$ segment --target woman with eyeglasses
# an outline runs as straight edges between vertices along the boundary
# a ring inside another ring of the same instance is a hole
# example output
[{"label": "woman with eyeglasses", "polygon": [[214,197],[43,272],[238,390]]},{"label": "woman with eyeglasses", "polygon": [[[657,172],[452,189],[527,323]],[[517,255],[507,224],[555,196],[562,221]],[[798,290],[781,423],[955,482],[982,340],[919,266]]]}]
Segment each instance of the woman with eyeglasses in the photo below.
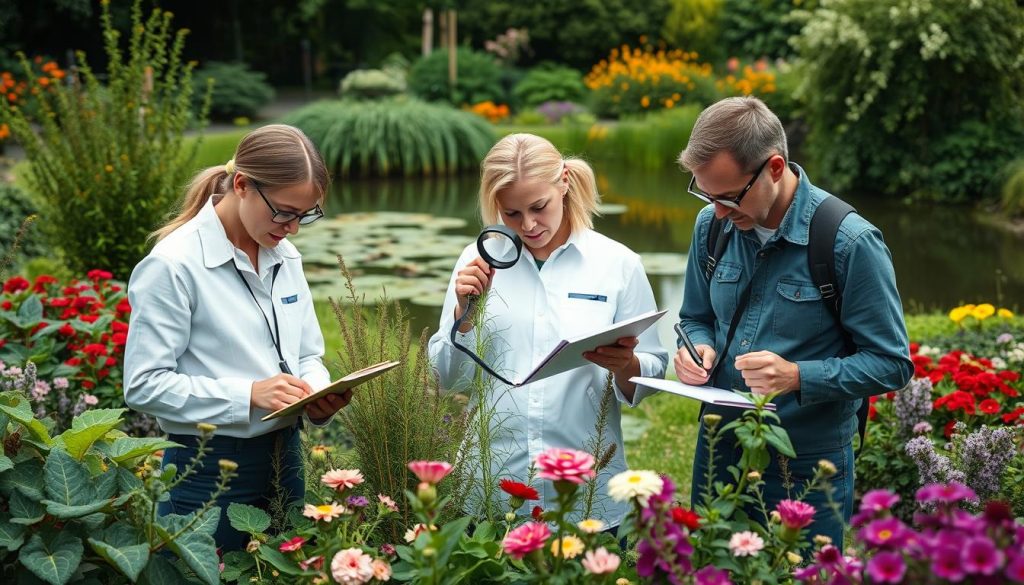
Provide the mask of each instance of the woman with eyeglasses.
[{"label": "woman with eyeglasses", "polygon": [[[322,362],[324,343],[298,252],[286,238],[324,215],[320,208],[329,187],[329,173],[314,145],[299,129],[284,125],[268,125],[244,136],[230,162],[198,172],[187,191],[179,215],[153,234],[158,241],[152,251],[134,268],[127,291],[133,309],[125,352],[124,390],[127,406],[155,417],[170,439],[183,446],[164,450],[163,466],[174,464],[180,472],[197,453],[200,422],[217,426],[200,468],[171,491],[169,500],[159,504],[159,514],[187,514],[201,507],[215,489],[221,458],[239,465],[226,495],[218,499],[221,515],[215,538],[224,551],[243,548],[245,536],[232,528],[226,516],[229,503],[238,502],[266,509],[273,503],[301,502],[304,495],[304,476],[299,450],[299,418],[294,416],[261,421],[263,416],[284,407],[329,384],[330,376]],[[307,406],[303,417],[314,424],[324,424],[350,400],[351,394],[332,395]]]}]

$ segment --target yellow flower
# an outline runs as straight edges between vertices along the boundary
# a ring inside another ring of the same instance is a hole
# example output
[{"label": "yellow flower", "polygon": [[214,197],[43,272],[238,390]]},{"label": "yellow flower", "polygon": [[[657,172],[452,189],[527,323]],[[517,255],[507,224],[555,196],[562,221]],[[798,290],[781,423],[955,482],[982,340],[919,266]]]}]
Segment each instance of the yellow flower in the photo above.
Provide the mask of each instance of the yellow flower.
[{"label": "yellow flower", "polygon": [[645,108],[649,107],[650,103],[650,101],[649,97],[645,95],[645,96],[642,97],[641,102],[642,107]]},{"label": "yellow flower", "polygon": [[107,173],[109,173],[113,171],[114,169],[113,165],[107,164],[104,168]]},{"label": "yellow flower", "polygon": [[1005,308],[1000,308],[997,313],[1000,318],[1011,319],[1014,317],[1013,312]]},{"label": "yellow flower", "polygon": [[557,557],[561,555],[565,558],[570,559],[574,558],[585,551],[585,546],[581,539],[573,535],[566,535],[560,541],[557,539],[551,542],[551,551],[553,556]]},{"label": "yellow flower", "polygon": [[588,534],[594,534],[603,530],[606,524],[602,521],[597,519],[584,519],[577,523],[577,527],[584,532]]},{"label": "yellow flower", "polygon": [[986,319],[996,313],[993,305],[986,303],[975,306],[972,311],[972,315],[975,319],[982,320]]},{"label": "yellow flower", "polygon": [[970,310],[964,306],[953,308],[949,313],[949,318],[953,321],[958,324],[965,318],[970,314]]}]

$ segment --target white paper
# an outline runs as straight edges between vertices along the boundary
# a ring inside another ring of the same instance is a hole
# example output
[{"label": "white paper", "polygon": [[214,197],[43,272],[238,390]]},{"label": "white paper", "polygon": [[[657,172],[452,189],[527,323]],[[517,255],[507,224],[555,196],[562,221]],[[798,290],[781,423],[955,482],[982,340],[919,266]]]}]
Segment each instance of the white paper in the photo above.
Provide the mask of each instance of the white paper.
[{"label": "white paper", "polygon": [[582,354],[602,346],[615,344],[618,339],[626,337],[637,337],[665,314],[668,310],[662,310],[645,313],[630,319],[612,324],[602,329],[567,340],[562,340],[523,380],[516,383],[517,387],[593,363],[585,359]]},{"label": "white paper", "polygon": [[[695,386],[671,380],[643,377],[631,377],[630,382],[662,391],[694,399],[711,404],[741,408],[755,408],[753,402],[746,397],[731,391],[709,386]],[[775,411],[776,405],[768,403],[763,407],[767,410]]]},{"label": "white paper", "polygon": [[355,371],[298,401],[261,418],[264,421],[297,413],[308,404],[332,393],[339,394],[378,376],[399,365],[401,361],[386,361]]}]

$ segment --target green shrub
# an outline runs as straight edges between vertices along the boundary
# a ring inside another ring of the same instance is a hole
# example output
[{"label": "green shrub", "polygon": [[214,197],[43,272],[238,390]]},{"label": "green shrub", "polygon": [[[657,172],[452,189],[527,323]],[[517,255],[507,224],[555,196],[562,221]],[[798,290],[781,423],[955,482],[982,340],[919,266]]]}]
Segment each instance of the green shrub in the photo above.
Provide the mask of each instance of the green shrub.
[{"label": "green shrub", "polygon": [[33,121],[20,109],[0,106],[0,119],[10,124],[12,135],[24,146],[29,165],[26,180],[39,205],[40,224],[75,273],[82,274],[95,267],[102,267],[125,279],[148,250],[147,235],[160,225],[179,197],[181,188],[188,180],[197,142],[186,148],[181,137],[191,118],[192,66],[180,60],[186,31],[171,32],[171,14],[156,8],[144,23],[139,1],[134,2],[128,55],[118,45],[120,33],[114,30],[108,4],[103,4],[102,20],[108,69],[104,86],[79,52],[80,77],[76,83],[58,85],[56,91],[39,94],[40,117]]},{"label": "green shrub", "polygon": [[815,11],[795,11],[793,15],[806,25],[795,42],[801,60],[803,82],[799,89],[811,131],[809,151],[816,156],[821,175],[829,178],[831,189],[926,195],[954,201],[973,199],[992,193],[991,181],[1010,159],[1018,155],[1024,128],[1019,96],[1024,83],[1024,9],[1012,0],[985,2],[946,0],[899,6],[872,0],[836,0]]},{"label": "green shrub", "polygon": [[729,55],[724,54],[721,34],[723,15],[723,0],[670,0],[671,7],[662,29],[662,37],[672,45],[688,51],[696,51],[704,61],[720,61]]},{"label": "green shrub", "polygon": [[1024,215],[1024,158],[1016,160],[1009,164],[1003,174],[1006,179],[1003,185],[1001,195],[1001,203],[1004,211],[1011,216],[1020,216]]},{"label": "green shrub", "polygon": [[402,94],[406,89],[405,79],[395,75],[388,71],[377,69],[364,69],[350,72],[340,83],[339,93],[343,97],[357,99],[377,99]]},{"label": "green shrub", "polygon": [[793,49],[789,43],[789,38],[800,33],[801,26],[788,16],[798,6],[805,9],[813,7],[807,0],[724,0],[721,11],[721,34],[718,40],[732,52],[729,56],[786,58],[793,54]]},{"label": "green shrub", "polygon": [[580,102],[586,93],[586,89],[582,81],[582,75],[577,71],[568,67],[552,66],[533,69],[515,86],[513,92],[518,103],[523,107],[535,107],[547,101],[559,101]]},{"label": "green shrub", "polygon": [[548,118],[541,113],[534,109],[525,110],[516,115],[513,122],[517,125],[531,126],[532,125],[544,125],[549,123]]},{"label": "green shrub", "polygon": [[[13,251],[15,240],[25,220],[36,213],[36,207],[30,200],[27,193],[12,184],[0,183],[0,208],[3,212],[0,216],[0,258],[4,257]],[[38,228],[31,221],[18,244],[18,249],[10,258],[17,263],[29,258],[40,256],[46,253],[46,249],[41,240]]]},{"label": "green shrub", "polygon": [[502,85],[500,66],[494,58],[486,54],[473,51],[467,48],[458,48],[457,53],[457,80],[454,88],[450,90],[448,80],[448,50],[436,51],[414,63],[409,71],[408,86],[413,94],[427,101],[446,101],[457,106],[470,105],[490,100],[495,103],[508,103],[508,98]]},{"label": "green shrub", "polygon": [[193,73],[194,87],[193,92],[195,112],[201,111],[204,89],[209,80],[213,79],[213,88],[209,114],[212,119],[230,121],[240,117],[255,117],[261,108],[273,100],[275,93],[273,89],[266,81],[266,74],[251,70],[247,64],[209,61]]},{"label": "green shrub", "polygon": [[345,100],[321,101],[302,108],[285,117],[284,122],[302,129],[318,147],[328,166],[343,176],[385,176],[394,174],[413,175],[430,175],[452,173],[462,170],[475,170],[494,142],[492,126],[481,117],[440,104],[428,104],[412,99],[397,98],[376,102],[360,102]]}]

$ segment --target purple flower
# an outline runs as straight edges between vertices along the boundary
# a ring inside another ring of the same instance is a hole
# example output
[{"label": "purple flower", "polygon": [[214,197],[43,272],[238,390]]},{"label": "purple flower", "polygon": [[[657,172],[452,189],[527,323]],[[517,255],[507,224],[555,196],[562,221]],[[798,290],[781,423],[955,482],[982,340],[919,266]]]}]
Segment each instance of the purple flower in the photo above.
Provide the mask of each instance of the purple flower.
[{"label": "purple flower", "polygon": [[929,484],[919,489],[916,495],[917,501],[923,503],[935,502],[952,503],[958,503],[963,500],[976,501],[977,497],[974,491],[962,484],[956,481],[945,484]]},{"label": "purple flower", "polygon": [[931,424],[925,421],[922,421],[915,424],[913,428],[913,434],[918,435],[928,434],[932,432],[933,428]]},{"label": "purple flower", "polygon": [[961,562],[960,553],[959,549],[947,547],[939,547],[933,551],[931,569],[933,574],[941,578],[953,581],[960,581],[965,575]]},{"label": "purple flower", "polygon": [[860,508],[861,511],[871,511],[878,512],[888,510],[900,500],[899,496],[886,489],[878,489],[867,492],[862,498]]},{"label": "purple flower", "polygon": [[988,575],[993,575],[1002,566],[1004,559],[1003,554],[988,537],[982,536],[970,539],[962,551],[962,561],[964,569],[970,573]]},{"label": "purple flower", "polygon": [[1005,572],[1007,577],[1018,582],[1024,582],[1024,555],[1019,554],[1009,560],[1011,561],[1007,565]]},{"label": "purple flower", "polygon": [[694,575],[695,579],[695,585],[732,585],[727,572],[716,568],[713,566],[709,565],[701,569]]},{"label": "purple flower", "polygon": [[996,337],[996,344],[1006,344],[1012,342],[1014,339],[1012,334],[1008,333],[1003,333]]},{"label": "purple flower", "polygon": [[815,555],[817,563],[826,568],[839,566],[843,561],[842,553],[833,545],[826,545],[819,551]]},{"label": "purple flower", "polygon": [[779,502],[776,508],[781,518],[782,524],[788,528],[798,530],[807,526],[812,522],[815,512],[815,508],[804,502],[786,499]]},{"label": "purple flower", "polygon": [[858,536],[861,540],[875,547],[900,547],[905,543],[909,535],[909,530],[901,521],[895,518],[884,518],[872,522],[859,531]]},{"label": "purple flower", "polygon": [[867,571],[873,582],[882,583],[900,583],[906,571],[906,566],[902,558],[898,553],[892,552],[880,552],[870,559],[867,564]]},{"label": "purple flower", "polygon": [[369,503],[368,499],[363,496],[349,496],[346,501],[350,506],[361,508],[366,507]]}]

